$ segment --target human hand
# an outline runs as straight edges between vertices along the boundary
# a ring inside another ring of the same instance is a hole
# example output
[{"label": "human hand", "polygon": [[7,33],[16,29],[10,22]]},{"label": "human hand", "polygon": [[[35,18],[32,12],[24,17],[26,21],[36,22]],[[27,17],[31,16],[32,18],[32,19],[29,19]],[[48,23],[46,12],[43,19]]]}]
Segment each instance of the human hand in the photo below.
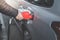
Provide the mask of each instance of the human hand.
[{"label": "human hand", "polygon": [[21,19],[27,20],[32,19],[33,16],[31,15],[30,11],[22,11],[21,13],[20,11],[16,17],[17,20],[23,20]]}]

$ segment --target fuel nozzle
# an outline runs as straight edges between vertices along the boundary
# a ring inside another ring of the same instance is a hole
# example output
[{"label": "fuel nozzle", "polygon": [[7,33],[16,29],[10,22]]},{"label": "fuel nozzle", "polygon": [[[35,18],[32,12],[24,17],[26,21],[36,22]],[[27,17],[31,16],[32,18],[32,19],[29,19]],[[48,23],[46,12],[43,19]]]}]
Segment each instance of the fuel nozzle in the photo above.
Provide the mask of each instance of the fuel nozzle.
[{"label": "fuel nozzle", "polygon": [[32,8],[24,6],[20,6],[18,10],[19,10],[19,13],[21,13],[23,17],[24,20],[33,20],[34,16],[34,11],[33,13]]},{"label": "fuel nozzle", "polygon": [[18,9],[21,14],[22,14],[23,18],[22,22],[26,24],[32,24],[34,17],[34,13],[31,7],[21,6],[20,5],[19,9]]}]

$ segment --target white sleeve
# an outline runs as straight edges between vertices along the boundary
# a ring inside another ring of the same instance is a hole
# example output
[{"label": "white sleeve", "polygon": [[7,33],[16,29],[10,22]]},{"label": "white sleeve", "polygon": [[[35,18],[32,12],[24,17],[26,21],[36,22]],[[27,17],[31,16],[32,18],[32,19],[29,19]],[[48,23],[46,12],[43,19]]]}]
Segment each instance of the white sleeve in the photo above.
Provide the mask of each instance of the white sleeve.
[{"label": "white sleeve", "polygon": [[5,0],[6,3],[12,7],[16,9],[18,9],[19,5],[20,5],[18,0]]}]

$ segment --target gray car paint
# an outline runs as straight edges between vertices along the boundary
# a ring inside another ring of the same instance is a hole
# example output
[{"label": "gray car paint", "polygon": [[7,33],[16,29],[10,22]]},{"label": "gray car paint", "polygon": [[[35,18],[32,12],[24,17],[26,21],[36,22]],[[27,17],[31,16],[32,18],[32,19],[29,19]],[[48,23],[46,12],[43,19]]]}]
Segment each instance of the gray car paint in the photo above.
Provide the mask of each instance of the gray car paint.
[{"label": "gray car paint", "polygon": [[[31,25],[28,25],[28,28],[30,31],[32,36],[32,40],[57,40],[57,35],[55,34],[54,30],[51,28],[51,24],[53,21],[60,21],[60,4],[59,3],[60,3],[60,0],[54,0],[54,5],[51,8],[39,7],[34,5],[30,6],[32,7],[34,12],[36,13],[34,15],[36,15],[37,16],[37,19],[35,19]],[[18,35],[17,37],[19,37]],[[14,37],[11,37],[14,38]],[[8,18],[7,18],[8,19]],[[6,19],[5,20],[6,20]],[[7,22],[7,21],[6,21]],[[13,40],[13,39],[12,40]]]}]

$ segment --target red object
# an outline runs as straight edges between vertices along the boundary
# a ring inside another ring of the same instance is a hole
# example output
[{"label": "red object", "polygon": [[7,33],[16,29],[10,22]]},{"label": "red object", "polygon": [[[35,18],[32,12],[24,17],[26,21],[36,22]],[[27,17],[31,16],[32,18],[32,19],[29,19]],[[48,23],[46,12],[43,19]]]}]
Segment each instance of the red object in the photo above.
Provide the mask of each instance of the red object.
[{"label": "red object", "polygon": [[32,19],[32,15],[27,11],[23,11],[25,12],[22,12],[22,16],[23,16],[25,20]]}]

